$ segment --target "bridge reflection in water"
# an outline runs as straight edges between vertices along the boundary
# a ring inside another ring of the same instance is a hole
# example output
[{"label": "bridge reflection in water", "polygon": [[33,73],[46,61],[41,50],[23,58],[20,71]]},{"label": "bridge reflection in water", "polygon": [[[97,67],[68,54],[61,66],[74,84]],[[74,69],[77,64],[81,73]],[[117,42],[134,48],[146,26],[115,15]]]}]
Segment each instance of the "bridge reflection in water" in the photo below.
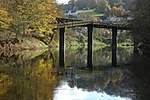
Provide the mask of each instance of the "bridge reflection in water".
[{"label": "bridge reflection in water", "polygon": [[[87,50],[87,64],[86,68],[88,68],[91,72],[93,69],[93,53],[92,49],[88,49],[90,50]],[[112,53],[111,65],[106,65],[107,69],[108,67],[111,68],[117,67],[120,65],[117,65],[117,59],[116,48],[115,47],[113,48],[112,46],[112,51],[111,55]],[[64,68],[65,67],[65,63],[64,52],[63,54],[61,50],[59,50],[59,66],[60,68]],[[86,66],[81,66],[84,67]],[[103,67],[105,67],[104,65]]]},{"label": "bridge reflection in water", "polygon": [[58,18],[56,19],[58,23],[57,24],[56,30],[57,29],[59,29],[59,65],[60,67],[64,67],[65,66],[64,61],[64,38],[65,28],[80,27],[87,27],[88,39],[88,43],[87,56],[88,54],[87,59],[87,67],[90,69],[92,69],[93,54],[92,49],[92,34],[93,28],[103,28],[112,29],[112,44],[111,42],[112,50],[112,66],[115,67],[117,66],[116,52],[117,46],[117,30],[130,30],[131,28],[128,24],[124,24],[108,23],[101,22],[85,21],[72,19]]}]

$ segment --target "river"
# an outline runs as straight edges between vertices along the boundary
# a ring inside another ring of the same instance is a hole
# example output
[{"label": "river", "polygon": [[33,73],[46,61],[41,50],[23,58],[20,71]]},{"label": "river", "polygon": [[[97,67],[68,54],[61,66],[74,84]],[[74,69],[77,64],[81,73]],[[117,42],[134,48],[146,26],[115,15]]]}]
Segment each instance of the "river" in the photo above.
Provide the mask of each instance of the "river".
[{"label": "river", "polygon": [[35,50],[28,51],[18,52],[10,54],[7,52],[1,52],[0,63],[0,100],[149,100],[150,92],[149,93],[150,87],[150,70],[149,66],[150,66],[149,56],[141,56],[141,54],[133,54],[133,48],[118,48],[116,57],[117,59],[117,66],[112,68],[111,63],[112,55],[111,48],[102,48],[104,49],[93,50],[93,67],[91,68],[86,67],[87,65],[87,53],[85,49],[80,49],[75,51],[69,50],[70,49],[65,50],[65,67],[59,67],[59,54],[58,50],[39,50],[33,51]]}]

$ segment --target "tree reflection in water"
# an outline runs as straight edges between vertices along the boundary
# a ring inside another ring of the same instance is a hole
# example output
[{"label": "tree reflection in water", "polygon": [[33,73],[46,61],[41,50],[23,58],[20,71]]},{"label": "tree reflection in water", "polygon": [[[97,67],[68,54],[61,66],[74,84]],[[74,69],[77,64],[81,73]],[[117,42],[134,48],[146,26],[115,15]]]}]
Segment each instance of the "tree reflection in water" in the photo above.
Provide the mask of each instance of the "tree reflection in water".
[{"label": "tree reflection in water", "polygon": [[[0,62],[0,100],[62,100],[63,96],[67,100],[67,99],[72,100],[76,99],[79,100],[120,100],[149,100],[149,95],[150,83],[149,79],[150,75],[149,73],[150,69],[149,67],[150,63],[149,61],[149,57],[138,56],[132,57],[132,51],[128,49],[118,49],[117,54],[117,60],[119,65],[120,63],[120,68],[101,68],[101,66],[106,65],[111,65],[111,51],[108,49],[102,49],[93,52],[93,62],[94,66],[92,71],[88,70],[88,68],[82,68],[86,66],[87,60],[86,62],[87,57],[86,53],[82,51],[77,51],[75,52],[67,50],[66,56],[65,63],[67,67],[61,68],[58,67],[58,52],[53,52],[51,53],[48,51],[41,53],[41,52],[37,55],[33,54],[29,54],[25,56],[21,55],[26,53],[21,53],[13,54],[12,56],[4,55],[4,53],[1,53]],[[70,71],[70,73],[67,72]]]},{"label": "tree reflection in water", "polygon": [[[15,59],[16,61],[14,61],[14,55],[13,57],[2,56],[4,57],[1,59],[1,63],[3,63],[4,64],[0,66],[0,73],[1,71],[0,78],[0,87],[2,87],[0,90],[0,100],[52,100],[53,98],[53,92],[55,88],[57,80],[56,77],[56,75],[50,75],[50,73],[53,69],[52,63],[53,65],[52,59],[49,59],[49,54],[45,53],[47,54],[43,54],[41,57],[39,56],[34,57],[34,59],[29,59],[20,58],[21,54],[20,56],[16,56],[17,59]],[[8,62],[6,65],[6,58]],[[9,63],[11,62],[14,64]],[[31,58],[31,56],[29,57]]]},{"label": "tree reflection in water", "polygon": [[[67,79],[62,82],[66,82],[66,83],[70,88],[74,89],[75,87],[79,90],[82,89],[82,91],[91,92],[101,93],[105,93],[110,96],[118,97],[119,96],[123,98],[135,98],[134,96],[133,89],[128,89],[131,87],[127,84],[124,84],[125,81],[128,81],[128,76],[129,70],[125,69],[121,69],[111,68],[113,69],[101,70],[95,70],[92,72],[90,72],[86,70],[82,70],[82,71],[77,69],[77,70],[75,69],[76,74],[74,76],[70,77],[66,77]],[[59,88],[62,86],[58,87]],[[125,95],[128,94],[130,95]],[[58,90],[57,92],[59,92]],[[56,95],[58,95],[57,93]],[[70,79],[71,78],[73,79]]]}]

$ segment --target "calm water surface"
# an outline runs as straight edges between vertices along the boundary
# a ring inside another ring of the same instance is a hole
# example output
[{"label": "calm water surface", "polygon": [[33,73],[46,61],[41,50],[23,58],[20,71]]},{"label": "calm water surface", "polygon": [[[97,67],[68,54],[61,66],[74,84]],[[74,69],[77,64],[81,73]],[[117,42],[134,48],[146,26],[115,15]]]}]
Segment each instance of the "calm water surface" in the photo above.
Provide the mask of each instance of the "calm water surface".
[{"label": "calm water surface", "polygon": [[142,56],[133,54],[133,48],[121,49],[117,49],[117,62],[118,66],[115,68],[110,68],[111,66],[112,53],[110,48],[104,48],[106,49],[93,50],[93,65],[92,69],[87,67],[87,54],[85,49],[82,49],[74,51],[68,49],[65,53],[65,68],[59,67],[59,57],[58,51],[49,51],[44,50],[36,51],[26,51],[13,53],[5,52],[1,52],[0,55],[0,100],[150,100],[150,91],[149,93],[150,87],[150,57],[146,56]]}]

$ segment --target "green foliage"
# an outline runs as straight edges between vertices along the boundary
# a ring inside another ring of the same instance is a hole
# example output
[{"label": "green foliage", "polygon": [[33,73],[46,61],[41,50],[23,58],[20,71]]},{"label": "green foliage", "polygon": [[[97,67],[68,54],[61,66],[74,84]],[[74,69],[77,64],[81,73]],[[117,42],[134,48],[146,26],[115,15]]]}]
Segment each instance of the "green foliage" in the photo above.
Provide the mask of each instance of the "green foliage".
[{"label": "green foliage", "polygon": [[115,6],[119,6],[123,4],[123,2],[129,1],[127,0],[108,0],[109,4],[110,2],[111,7]]},{"label": "green foliage", "polygon": [[95,17],[98,17],[105,16],[105,14],[95,14]]},{"label": "green foliage", "polygon": [[108,1],[107,0],[103,0],[99,2],[96,8],[96,11],[102,13],[104,13],[110,11],[111,8]]},{"label": "green foliage", "polygon": [[[124,14],[127,10],[128,12],[127,14],[126,12],[127,16],[129,12],[133,10],[134,6],[135,8],[135,3],[133,3],[137,0],[75,0],[74,3],[74,7],[75,7],[79,10],[84,10],[95,9],[96,12],[101,13],[105,13],[103,14],[108,15],[112,14],[112,10],[111,9],[113,8],[113,14],[117,16],[121,16],[124,15]],[[68,4],[64,5],[61,5],[61,7],[63,6],[64,10],[67,11],[71,9],[72,9],[72,5],[73,5],[71,1],[71,0],[70,1]],[[116,8],[115,10],[114,8],[115,6]]]},{"label": "green foliage", "polygon": [[96,0],[77,0],[76,3],[77,8],[80,9],[92,9],[96,7],[98,1]]}]

